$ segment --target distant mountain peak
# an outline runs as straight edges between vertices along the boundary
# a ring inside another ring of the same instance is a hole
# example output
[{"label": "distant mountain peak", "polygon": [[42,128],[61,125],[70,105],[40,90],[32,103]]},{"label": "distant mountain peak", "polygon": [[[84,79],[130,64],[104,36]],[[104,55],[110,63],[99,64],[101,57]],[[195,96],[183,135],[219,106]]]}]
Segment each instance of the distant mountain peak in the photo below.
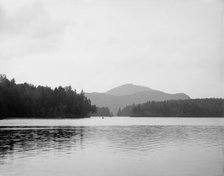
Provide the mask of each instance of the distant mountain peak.
[{"label": "distant mountain peak", "polygon": [[106,92],[102,93],[86,93],[85,95],[90,99],[92,103],[99,107],[108,107],[110,110],[115,115],[118,111],[119,108],[123,108],[128,105],[146,103],[144,102],[153,101],[158,101],[173,100],[190,99],[190,98],[187,94],[181,93],[171,94],[157,90],[152,89],[148,87],[128,83],[114,88]]},{"label": "distant mountain peak", "polygon": [[110,91],[104,92],[107,94],[117,96],[124,96],[133,94],[141,92],[150,91],[153,89],[144,86],[136,85],[131,83],[127,83],[127,84],[122,85],[109,90]]}]

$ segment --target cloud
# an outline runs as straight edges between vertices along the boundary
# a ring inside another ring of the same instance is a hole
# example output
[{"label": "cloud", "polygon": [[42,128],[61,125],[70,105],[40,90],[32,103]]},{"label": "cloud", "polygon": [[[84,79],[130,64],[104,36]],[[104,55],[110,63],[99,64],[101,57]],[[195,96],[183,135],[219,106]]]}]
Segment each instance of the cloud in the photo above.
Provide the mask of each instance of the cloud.
[{"label": "cloud", "polygon": [[222,2],[224,0],[201,0],[202,2],[207,3],[213,3]]},{"label": "cloud", "polygon": [[16,12],[12,14],[8,13],[7,10],[0,6],[0,58],[11,58],[24,56],[35,53],[53,51],[58,49],[63,39],[63,36],[65,32],[67,25],[65,21],[54,20],[47,11],[41,3],[35,3],[30,5],[18,8]]}]

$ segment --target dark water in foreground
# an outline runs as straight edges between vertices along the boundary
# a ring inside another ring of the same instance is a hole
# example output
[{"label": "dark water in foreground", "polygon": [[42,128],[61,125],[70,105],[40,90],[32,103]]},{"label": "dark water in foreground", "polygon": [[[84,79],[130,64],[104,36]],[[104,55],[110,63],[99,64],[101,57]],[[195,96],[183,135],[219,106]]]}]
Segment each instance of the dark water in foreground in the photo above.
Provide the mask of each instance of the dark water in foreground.
[{"label": "dark water in foreground", "polygon": [[95,176],[224,176],[224,119],[179,119],[171,118],[167,119],[127,118],[89,118],[91,119],[67,120],[4,120],[0,121],[0,176]]}]

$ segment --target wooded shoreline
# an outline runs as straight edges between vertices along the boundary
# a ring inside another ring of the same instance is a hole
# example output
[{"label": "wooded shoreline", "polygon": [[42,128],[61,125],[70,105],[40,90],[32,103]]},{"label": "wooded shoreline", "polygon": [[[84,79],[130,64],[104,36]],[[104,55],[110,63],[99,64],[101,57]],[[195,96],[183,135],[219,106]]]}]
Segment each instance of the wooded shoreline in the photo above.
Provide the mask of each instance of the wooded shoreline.
[{"label": "wooded shoreline", "polygon": [[[17,84],[14,79],[8,80],[6,76],[0,74],[0,119],[12,118],[47,119],[74,119],[87,118],[93,116],[113,116],[108,107],[96,107],[96,105],[92,105],[90,100],[85,95],[83,91],[78,93],[69,86],[65,87],[60,86],[53,89],[46,86],[36,86],[27,83]],[[156,101],[149,101],[145,103],[129,105],[123,108],[118,110],[117,116],[142,117],[189,117],[198,118],[224,117],[224,99],[220,98],[206,98],[202,99],[190,99],[178,100]]]}]

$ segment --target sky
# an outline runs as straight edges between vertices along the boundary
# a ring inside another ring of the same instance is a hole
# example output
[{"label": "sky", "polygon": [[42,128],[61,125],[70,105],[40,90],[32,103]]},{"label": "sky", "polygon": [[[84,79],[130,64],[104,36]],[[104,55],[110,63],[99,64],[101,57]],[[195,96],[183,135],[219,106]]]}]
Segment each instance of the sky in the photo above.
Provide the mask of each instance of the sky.
[{"label": "sky", "polygon": [[145,86],[169,93],[176,93],[183,92],[194,98],[217,97],[224,97],[224,0],[218,0],[62,0],[0,0],[0,73],[5,75],[10,79],[15,78],[17,83],[27,82],[36,85],[46,85],[51,87],[71,85],[76,91],[84,90],[84,92],[104,92],[114,87],[129,83]]}]

